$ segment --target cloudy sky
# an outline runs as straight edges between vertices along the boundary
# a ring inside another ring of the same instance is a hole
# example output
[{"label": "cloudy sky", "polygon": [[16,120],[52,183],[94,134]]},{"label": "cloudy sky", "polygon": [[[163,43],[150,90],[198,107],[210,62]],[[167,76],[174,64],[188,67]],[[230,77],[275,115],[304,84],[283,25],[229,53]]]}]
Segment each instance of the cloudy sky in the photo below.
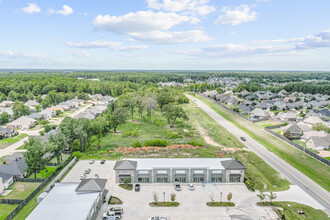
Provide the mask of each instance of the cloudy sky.
[{"label": "cloudy sky", "polygon": [[51,68],[60,69],[64,68],[85,69],[136,69],[223,70],[330,70],[330,1],[326,0],[186,0],[61,0],[52,1],[35,0],[0,0],[0,68]]}]

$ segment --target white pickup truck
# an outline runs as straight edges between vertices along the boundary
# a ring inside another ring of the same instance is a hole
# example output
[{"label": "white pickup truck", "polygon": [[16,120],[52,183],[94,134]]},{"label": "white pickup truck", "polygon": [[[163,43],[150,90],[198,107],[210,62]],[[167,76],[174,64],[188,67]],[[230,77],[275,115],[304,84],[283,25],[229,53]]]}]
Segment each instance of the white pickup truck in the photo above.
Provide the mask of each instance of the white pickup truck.
[{"label": "white pickup truck", "polygon": [[114,207],[110,208],[107,212],[103,214],[103,220],[117,220],[122,218],[123,210],[123,208],[119,207]]}]

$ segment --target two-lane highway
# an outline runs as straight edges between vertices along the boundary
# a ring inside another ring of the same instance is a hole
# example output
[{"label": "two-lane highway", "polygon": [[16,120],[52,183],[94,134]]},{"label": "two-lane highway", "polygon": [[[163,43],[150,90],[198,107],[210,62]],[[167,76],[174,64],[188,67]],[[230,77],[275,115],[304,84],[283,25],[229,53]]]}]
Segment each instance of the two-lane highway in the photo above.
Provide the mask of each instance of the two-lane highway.
[{"label": "two-lane highway", "polygon": [[247,141],[242,141],[249,149],[255,153],[260,157],[268,164],[276,170],[292,184],[297,185],[318,202],[325,208],[325,212],[330,216],[330,193],[306,176],[286,162],[273,153],[267,150],[264,146],[260,144],[243,131],[238,128],[230,122],[225,119],[200,100],[192,96],[187,95],[188,98],[193,101],[203,110],[218,123],[224,127],[230,132],[238,138],[245,137]]}]

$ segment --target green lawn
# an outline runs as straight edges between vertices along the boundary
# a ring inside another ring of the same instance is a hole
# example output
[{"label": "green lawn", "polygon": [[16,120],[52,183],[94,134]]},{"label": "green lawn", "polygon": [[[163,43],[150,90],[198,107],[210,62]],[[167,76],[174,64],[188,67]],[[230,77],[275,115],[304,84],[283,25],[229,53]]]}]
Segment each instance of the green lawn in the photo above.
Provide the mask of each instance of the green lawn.
[{"label": "green lawn", "polygon": [[[329,219],[329,218],[326,213],[318,209],[315,209],[306,205],[298,203],[292,202],[273,202],[276,207],[279,207],[283,209],[283,211],[280,211],[282,215],[285,215],[285,219],[292,220],[324,220]],[[306,217],[304,217],[299,214],[298,215],[298,210],[302,210],[304,212]]]},{"label": "green lawn", "polygon": [[19,135],[14,137],[8,138],[7,138],[0,140],[0,149],[2,149],[12,144],[17,142],[22,139],[28,136],[27,134],[23,133]]},{"label": "green lawn", "polygon": [[19,199],[23,200],[33,192],[40,184],[41,183],[23,182],[15,182],[8,188],[13,190],[6,196],[0,198],[9,199]]},{"label": "green lawn", "polygon": [[0,220],[4,220],[18,205],[12,205],[4,204],[0,204]]},{"label": "green lawn", "polygon": [[330,189],[330,175],[324,175],[330,173],[330,168],[322,163],[311,157],[307,156],[303,156],[301,152],[295,148],[265,131],[262,127],[249,122],[236,115],[222,107],[214,102],[202,97],[198,96],[199,99],[203,101],[223,117],[231,122],[236,126],[247,133],[253,138],[261,144],[287,162],[313,180],[325,189],[329,191]]},{"label": "green lawn", "polygon": [[[38,173],[37,173],[36,177],[38,178],[36,179],[45,179],[53,173],[57,168],[58,167],[54,167],[46,166],[46,168]],[[34,174],[32,174],[27,178],[34,178]]]},{"label": "green lawn", "polygon": [[[62,162],[66,161],[69,157],[71,155],[67,154],[62,154]],[[48,162],[51,163],[57,163],[57,159],[58,158],[54,157]]]},{"label": "green lawn", "polygon": [[6,157],[4,156],[2,157],[0,157],[0,165],[4,164],[5,160]]}]

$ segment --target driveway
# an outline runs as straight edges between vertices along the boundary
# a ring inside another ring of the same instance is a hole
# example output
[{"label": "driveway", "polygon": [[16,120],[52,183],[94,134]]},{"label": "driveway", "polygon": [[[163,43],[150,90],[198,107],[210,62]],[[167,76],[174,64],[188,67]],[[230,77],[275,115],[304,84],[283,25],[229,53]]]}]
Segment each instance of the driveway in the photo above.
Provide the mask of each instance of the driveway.
[{"label": "driveway", "polygon": [[15,150],[18,148],[23,145],[25,141],[28,141],[28,137],[26,137],[22,139],[13,144],[12,144],[7,147],[3,149],[0,149],[0,157],[1,157],[13,154],[15,152],[21,152],[26,150]]}]

